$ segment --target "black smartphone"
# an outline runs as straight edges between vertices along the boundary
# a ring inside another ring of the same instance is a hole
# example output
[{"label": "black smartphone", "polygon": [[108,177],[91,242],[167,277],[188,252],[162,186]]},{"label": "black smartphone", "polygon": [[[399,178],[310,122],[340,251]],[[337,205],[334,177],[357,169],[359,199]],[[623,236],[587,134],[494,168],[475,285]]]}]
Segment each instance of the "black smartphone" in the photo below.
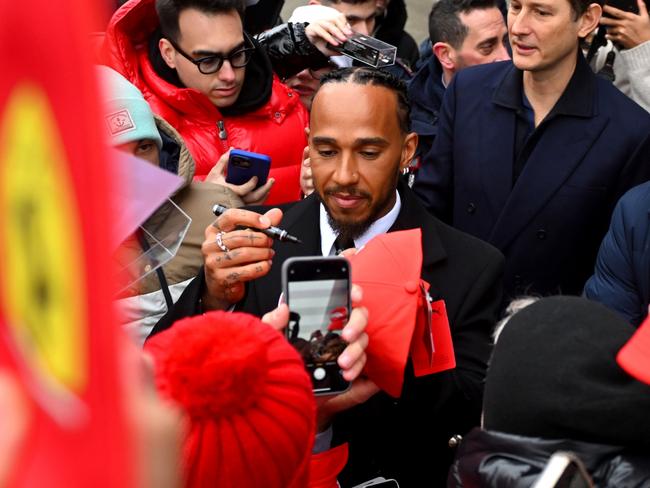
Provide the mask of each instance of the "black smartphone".
[{"label": "black smartphone", "polygon": [[[606,0],[605,4],[627,12],[631,12],[637,15],[639,14],[639,10],[637,0]],[[647,8],[649,4],[648,0],[644,0]],[[610,15],[604,13],[603,15],[607,17]]]},{"label": "black smartphone", "polygon": [[350,298],[350,264],[344,257],[333,256],[331,257],[301,257],[291,258],[284,262],[282,269],[283,296],[290,309],[290,318],[286,332],[288,340],[298,351],[302,357],[313,384],[313,390],[316,395],[323,395],[343,392],[351,386],[344,378],[336,360],[347,345],[340,335],[342,329],[347,322],[351,311]]},{"label": "black smartphone", "polygon": [[243,184],[249,181],[253,176],[257,176],[258,180],[255,188],[258,188],[266,183],[270,169],[271,163],[271,158],[267,155],[234,149],[230,152],[226,177],[226,182],[237,185]]},{"label": "black smartphone", "polygon": [[550,458],[542,473],[535,482],[532,488],[593,488],[593,483],[583,463],[573,454],[569,452],[556,452]]}]

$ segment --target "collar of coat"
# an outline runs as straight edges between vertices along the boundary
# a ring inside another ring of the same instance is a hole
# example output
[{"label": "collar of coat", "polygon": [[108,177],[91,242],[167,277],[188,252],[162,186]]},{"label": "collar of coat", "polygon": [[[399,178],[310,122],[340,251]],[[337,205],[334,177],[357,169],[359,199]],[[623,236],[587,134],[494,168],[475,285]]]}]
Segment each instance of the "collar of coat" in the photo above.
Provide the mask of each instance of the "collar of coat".
[{"label": "collar of coat", "polygon": [[[547,117],[547,119],[556,115],[564,115],[589,118],[595,115],[596,78],[579,49],[577,56],[577,63],[573,74],[566,88]],[[514,110],[524,110],[522,93],[523,89],[523,71],[517,68],[512,64],[494,92],[493,103]]]}]

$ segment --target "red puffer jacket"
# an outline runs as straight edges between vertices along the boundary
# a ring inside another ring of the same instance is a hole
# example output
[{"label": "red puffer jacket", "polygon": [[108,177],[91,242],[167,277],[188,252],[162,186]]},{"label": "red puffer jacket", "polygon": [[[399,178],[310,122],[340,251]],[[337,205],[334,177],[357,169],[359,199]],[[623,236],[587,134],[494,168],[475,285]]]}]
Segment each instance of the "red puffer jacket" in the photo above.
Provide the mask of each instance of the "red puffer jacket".
[{"label": "red puffer jacket", "polygon": [[304,131],[308,124],[308,114],[296,93],[286,86],[274,75],[271,97],[261,108],[242,115],[224,117],[206,96],[195,90],[175,86],[162,79],[154,70],[148,56],[148,39],[158,26],[158,19],[155,10],[155,0],[140,0],[128,2],[114,14],[107,29],[102,55],[104,63],[114,68],[140,89],[154,112],[170,123],[182,136],[196,163],[195,178],[203,180],[222,154],[230,147],[266,154],[272,158],[270,176],[276,180],[265,204],[270,205],[297,200],[300,196],[299,176],[303,150],[307,143]]}]

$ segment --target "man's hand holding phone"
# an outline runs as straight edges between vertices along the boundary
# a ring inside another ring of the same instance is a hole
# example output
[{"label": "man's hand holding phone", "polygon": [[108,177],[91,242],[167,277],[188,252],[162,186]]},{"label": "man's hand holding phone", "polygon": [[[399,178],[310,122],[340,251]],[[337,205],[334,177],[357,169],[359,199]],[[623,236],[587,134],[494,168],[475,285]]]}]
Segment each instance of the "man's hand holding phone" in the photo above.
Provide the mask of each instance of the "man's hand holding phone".
[{"label": "man's hand holding phone", "polygon": [[[330,424],[332,419],[336,413],[346,410],[356,405],[363,403],[380,390],[371,380],[361,376],[367,358],[366,351],[368,344],[368,337],[365,331],[368,323],[368,311],[363,307],[359,306],[362,296],[362,289],[356,285],[352,285],[351,292],[352,310],[348,321],[342,329],[341,334],[347,345],[337,361],[345,380],[352,382],[351,388],[340,394],[317,397],[318,412],[317,417],[319,431],[324,431]],[[262,320],[281,332],[287,326],[289,319],[289,307],[283,303],[275,309],[263,316]]]},{"label": "man's hand holding phone", "polygon": [[366,308],[358,306],[362,299],[362,290],[358,285],[353,285],[351,291],[352,310],[349,321],[343,329],[341,335],[348,345],[338,359],[338,363],[342,371],[344,379],[352,383],[351,387],[343,393],[317,397],[317,428],[319,432],[325,431],[330,425],[335,415],[365,402],[379,391],[377,385],[371,380],[361,375],[367,359],[366,350],[369,340],[365,331],[368,321],[368,312]]},{"label": "man's hand holding phone", "polygon": [[264,185],[257,188],[258,177],[254,176],[245,183],[238,185],[227,182],[225,175],[232,149],[231,148],[221,156],[218,161],[213,167],[206,177],[205,181],[211,183],[221,185],[227,187],[240,197],[246,205],[262,205],[268,196],[271,189],[274,183],[274,178],[269,178]]},{"label": "man's hand holding phone", "polygon": [[274,241],[261,232],[250,229],[237,229],[243,227],[263,229],[279,224],[282,218],[282,210],[272,209],[262,215],[244,209],[228,209],[206,228],[202,251],[204,257],[206,292],[203,298],[204,309],[226,309],[243,298],[245,291],[245,283],[267,274],[270,269],[274,252],[271,248]]},{"label": "man's hand holding phone", "polygon": [[599,23],[608,27],[606,37],[610,40],[626,49],[630,49],[650,40],[650,17],[644,0],[637,0],[638,14],[616,8],[610,5],[604,5],[603,12],[608,16],[603,16]]}]

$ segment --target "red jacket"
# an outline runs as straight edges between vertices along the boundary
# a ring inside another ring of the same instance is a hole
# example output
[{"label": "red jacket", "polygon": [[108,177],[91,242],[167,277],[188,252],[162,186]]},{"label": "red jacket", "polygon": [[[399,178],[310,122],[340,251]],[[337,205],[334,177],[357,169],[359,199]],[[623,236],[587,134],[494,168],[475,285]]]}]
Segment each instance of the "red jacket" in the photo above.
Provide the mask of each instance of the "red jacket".
[{"label": "red jacket", "polygon": [[[304,131],[308,124],[308,114],[296,93],[286,86],[274,74],[271,97],[261,108],[242,115],[224,117],[206,96],[193,89],[180,88],[163,80],[154,70],[148,56],[148,38],[158,26],[158,19],[155,10],[155,0],[138,0],[129,2],[114,14],[107,29],[102,55],[104,63],[114,68],[140,89],[154,112],[166,120],[181,134],[196,163],[195,177],[202,180],[225,151],[230,147],[266,154],[272,158],[270,177],[275,178],[275,183],[265,204],[270,205],[297,200],[300,196],[299,176],[303,150],[307,143]],[[225,133],[219,129],[219,124],[225,128]]]}]

